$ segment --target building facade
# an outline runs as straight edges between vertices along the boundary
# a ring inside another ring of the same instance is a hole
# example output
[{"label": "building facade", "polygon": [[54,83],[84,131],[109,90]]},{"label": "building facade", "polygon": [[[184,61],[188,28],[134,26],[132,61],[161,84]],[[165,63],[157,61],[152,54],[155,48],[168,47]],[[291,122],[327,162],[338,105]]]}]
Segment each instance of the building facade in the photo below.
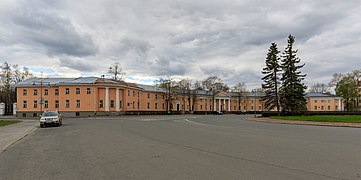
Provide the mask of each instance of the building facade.
[{"label": "building facade", "polygon": [[[143,114],[164,114],[170,111],[177,113],[185,113],[189,112],[198,113],[211,113],[215,111],[220,111],[228,113],[244,112],[265,111],[261,99],[262,93],[241,93],[243,94],[199,90],[191,91],[184,93],[172,91],[172,92],[152,86],[124,82],[101,78],[91,77],[82,77],[80,78],[32,78],[16,84],[17,98],[17,109],[16,113],[18,117],[38,117],[43,111],[50,110],[57,110],[67,117],[81,116],[82,117],[102,115]],[[308,111],[343,111],[341,98],[330,95],[320,94],[307,94]]]}]

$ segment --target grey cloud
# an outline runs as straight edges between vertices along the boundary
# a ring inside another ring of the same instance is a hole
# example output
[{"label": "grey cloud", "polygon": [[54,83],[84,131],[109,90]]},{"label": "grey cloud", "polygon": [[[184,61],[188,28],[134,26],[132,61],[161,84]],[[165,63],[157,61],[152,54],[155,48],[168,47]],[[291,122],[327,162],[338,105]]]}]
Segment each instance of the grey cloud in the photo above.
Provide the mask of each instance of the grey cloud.
[{"label": "grey cloud", "polygon": [[16,12],[11,18],[13,27],[16,28],[15,32],[18,38],[25,38],[21,40],[19,39],[17,40],[34,45],[38,44],[42,46],[46,49],[47,54],[51,56],[64,55],[79,56],[77,57],[85,56],[94,55],[99,51],[95,44],[90,35],[86,33],[78,31],[73,24],[70,19],[52,12],[47,11],[43,9],[29,9],[25,7]]},{"label": "grey cloud", "polygon": [[[322,0],[318,1],[308,0],[304,1],[288,0],[271,1],[257,0],[211,0],[205,1],[183,0],[166,1],[162,0],[146,1],[123,1],[111,0],[91,1],[75,0],[49,1],[35,0],[30,2],[24,1],[16,5],[17,9],[10,6],[0,18],[0,45],[14,54],[19,50],[13,47],[19,44],[27,46],[21,53],[36,58],[35,54],[47,54],[53,58],[60,57],[60,66],[64,66],[80,71],[102,71],[105,65],[110,65],[114,62],[120,62],[127,75],[158,76],[170,75],[185,76],[195,79],[202,79],[210,75],[217,75],[230,84],[234,84],[239,81],[243,81],[253,86],[260,86],[261,70],[264,63],[267,50],[271,42],[277,42],[280,51],[284,51],[287,36],[292,33],[296,38],[295,46],[299,51],[298,55],[306,65],[302,71],[308,74],[306,78],[307,82],[325,80],[334,72],[348,72],[359,66],[360,59],[359,52],[361,34],[359,30],[361,26],[359,20],[361,9],[359,0],[341,1],[334,0],[328,1]],[[19,58],[19,54],[7,58]]]},{"label": "grey cloud", "polygon": [[68,68],[77,70],[81,72],[92,72],[96,70],[97,70],[97,66],[91,63],[89,63],[89,61],[73,57],[63,57],[59,58],[60,63],[60,67],[68,67]]}]

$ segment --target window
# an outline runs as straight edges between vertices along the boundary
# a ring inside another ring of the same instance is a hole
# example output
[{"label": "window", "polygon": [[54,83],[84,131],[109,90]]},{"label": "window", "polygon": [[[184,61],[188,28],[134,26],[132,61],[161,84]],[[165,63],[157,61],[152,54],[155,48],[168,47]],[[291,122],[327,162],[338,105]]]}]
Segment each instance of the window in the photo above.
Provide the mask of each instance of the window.
[{"label": "window", "polygon": [[48,89],[45,89],[44,91],[44,95],[47,96],[48,96]]},{"label": "window", "polygon": [[234,110],[236,111],[236,106],[234,106]]},{"label": "window", "polygon": [[86,91],[87,94],[91,94],[91,89],[89,88],[87,88]]},{"label": "window", "polygon": [[130,90],[127,91],[128,95],[129,97],[130,95]]},{"label": "window", "polygon": [[130,106],[130,103],[127,103],[127,106]]},{"label": "window", "polygon": [[315,103],[317,103],[317,100],[314,100]]},{"label": "window", "polygon": [[25,99],[23,102],[23,108],[27,108],[27,101]]},{"label": "window", "polygon": [[246,106],[244,106],[244,110],[246,111]]},{"label": "window", "polygon": [[150,98],[150,94],[147,94],[148,100]]},{"label": "window", "polygon": [[158,109],[158,103],[155,103],[155,109]]},{"label": "window", "polygon": [[259,106],[259,111],[262,111],[262,106]]},{"label": "window", "polygon": [[328,100],[328,103],[330,103],[330,100]]},{"label": "window", "polygon": [[324,106],[321,106],[321,110],[324,110]]},{"label": "window", "polygon": [[80,108],[80,100],[76,100],[76,108]]},{"label": "window", "polygon": [[317,110],[317,106],[314,106],[314,110]]},{"label": "window", "polygon": [[32,94],[37,95],[38,94],[37,91],[37,89],[34,89],[34,93]]},{"label": "window", "polygon": [[70,101],[68,100],[66,100],[66,104],[65,107],[68,108],[70,107]]},{"label": "window", "polygon": [[76,116],[80,116],[80,112],[76,112],[75,115]]},{"label": "window", "polygon": [[66,94],[70,94],[70,92],[69,88],[66,88],[65,93]]},{"label": "window", "polygon": [[156,93],[155,95],[155,99],[158,99],[158,95]]},{"label": "window", "polygon": [[76,88],[76,94],[80,94],[80,88]]},{"label": "window", "polygon": [[120,104],[120,108],[122,108],[123,104],[122,106],[122,101],[120,101],[119,104]]},{"label": "window", "polygon": [[330,106],[328,106],[328,110],[330,110]]},{"label": "window", "polygon": [[55,95],[59,95],[59,89],[55,89]]},{"label": "window", "polygon": [[23,89],[23,96],[26,96],[27,94],[27,90],[25,89]]},{"label": "window", "polygon": [[[165,99],[165,96],[163,94],[162,99]],[[163,109],[164,109],[164,108],[163,107]]]},{"label": "window", "polygon": [[162,109],[165,109],[165,106],[163,102],[162,105]]},{"label": "window", "polygon": [[251,106],[251,110],[253,111],[254,110],[254,106]]},{"label": "window", "polygon": [[37,108],[37,100],[34,100],[34,103],[33,108]]},{"label": "window", "polygon": [[99,100],[99,108],[103,108],[103,100]]},{"label": "window", "polygon": [[135,107],[135,102],[133,100],[132,106],[133,104],[133,110]]},{"label": "window", "polygon": [[321,102],[323,103],[324,101],[322,98]]},{"label": "window", "polygon": [[135,91],[133,91],[133,97],[137,96],[136,95]]},{"label": "window", "polygon": [[113,108],[114,108],[114,100],[111,100],[110,103],[110,107]]},{"label": "window", "polygon": [[147,103],[147,108],[150,109],[150,103]]},{"label": "window", "polygon": [[202,105],[200,105],[200,110],[202,110]]},{"label": "window", "polygon": [[44,108],[48,108],[48,100],[45,100],[44,103]]},{"label": "window", "polygon": [[54,106],[55,108],[59,108],[59,101],[57,100],[55,100],[55,105]]},{"label": "window", "polygon": [[338,110],[338,106],[335,106],[335,110]]}]

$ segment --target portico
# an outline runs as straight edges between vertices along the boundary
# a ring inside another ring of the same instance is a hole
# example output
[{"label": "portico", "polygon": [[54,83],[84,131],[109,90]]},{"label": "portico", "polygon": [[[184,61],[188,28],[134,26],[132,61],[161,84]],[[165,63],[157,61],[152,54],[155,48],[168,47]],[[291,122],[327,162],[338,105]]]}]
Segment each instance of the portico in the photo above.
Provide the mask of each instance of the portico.
[{"label": "portico", "polygon": [[224,111],[228,112],[231,111],[231,97],[225,93],[224,92],[217,94],[215,97],[214,105],[215,109],[215,111]]}]

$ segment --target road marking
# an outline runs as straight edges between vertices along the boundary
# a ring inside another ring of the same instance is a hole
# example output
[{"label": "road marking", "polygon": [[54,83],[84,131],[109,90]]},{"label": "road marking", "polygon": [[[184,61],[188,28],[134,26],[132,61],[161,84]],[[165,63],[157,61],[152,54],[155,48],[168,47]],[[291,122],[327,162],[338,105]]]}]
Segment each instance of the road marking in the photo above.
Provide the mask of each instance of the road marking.
[{"label": "road marking", "polygon": [[213,125],[205,124],[192,121],[188,120],[189,119],[184,119],[184,121],[189,123],[194,124],[205,126],[215,126]]}]

